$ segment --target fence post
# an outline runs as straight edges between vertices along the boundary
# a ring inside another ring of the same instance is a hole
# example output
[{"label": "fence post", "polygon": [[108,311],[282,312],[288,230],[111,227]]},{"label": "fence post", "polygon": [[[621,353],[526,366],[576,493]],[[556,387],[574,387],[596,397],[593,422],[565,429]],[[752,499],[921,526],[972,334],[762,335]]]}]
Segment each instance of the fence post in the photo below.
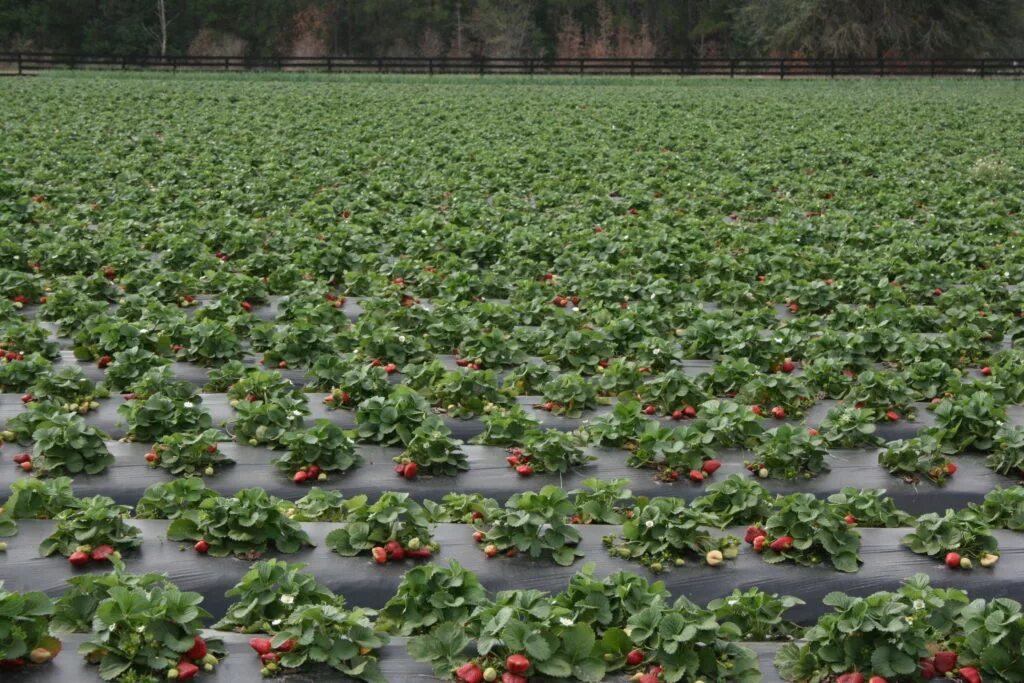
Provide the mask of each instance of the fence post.
[{"label": "fence post", "polygon": [[934,78],[936,74],[936,62],[935,58],[931,58],[930,61],[930,78]]},{"label": "fence post", "polygon": [[328,55],[327,60],[327,69],[328,73],[332,73],[333,69],[333,57]]},{"label": "fence post", "polygon": [[830,79],[834,79],[836,75],[836,65],[835,60],[833,57],[830,61]]},{"label": "fence post", "polygon": [[736,60],[732,58],[730,60],[730,78],[734,78],[735,72]]},{"label": "fence post", "polygon": [[879,77],[884,77],[885,75],[884,61],[884,57],[880,56],[878,60],[879,73]]},{"label": "fence post", "polygon": [[581,57],[581,59],[579,59],[579,76],[583,77],[584,69],[584,61]]},{"label": "fence post", "polygon": [[484,74],[485,66],[484,67],[485,62],[485,58],[481,57],[479,65],[479,75],[481,78]]},{"label": "fence post", "polygon": [[981,79],[984,79],[986,75],[986,59],[982,57],[980,65],[980,75]]},{"label": "fence post", "polygon": [[529,58],[527,59],[528,65],[528,74],[531,76],[535,75],[534,74],[534,62],[533,58]]},{"label": "fence post", "polygon": [[229,70],[229,58],[225,56],[224,61],[224,70],[227,71]]},{"label": "fence post", "polygon": [[779,74],[780,80],[784,80],[785,70],[785,57],[779,59]]},{"label": "fence post", "polygon": [[630,76],[633,77],[635,76],[635,60],[631,59],[630,62]]},{"label": "fence post", "polygon": [[17,55],[17,72],[19,76],[23,75],[23,69],[22,54],[19,52]]}]

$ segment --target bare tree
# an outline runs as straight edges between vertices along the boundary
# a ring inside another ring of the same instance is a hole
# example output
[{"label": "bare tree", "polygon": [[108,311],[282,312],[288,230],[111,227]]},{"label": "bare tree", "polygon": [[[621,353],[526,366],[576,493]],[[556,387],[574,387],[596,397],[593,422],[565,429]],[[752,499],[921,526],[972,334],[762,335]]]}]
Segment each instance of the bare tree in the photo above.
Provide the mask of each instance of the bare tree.
[{"label": "bare tree", "polygon": [[156,5],[157,28],[155,30],[144,24],[143,28],[159,42],[160,52],[161,57],[166,57],[169,24],[173,21],[173,18],[168,18],[166,8],[166,0],[157,0]]},{"label": "bare tree", "polygon": [[474,28],[483,49],[485,55],[494,57],[509,56],[526,56],[530,54],[534,28],[532,13],[534,8],[532,0],[489,0],[480,4],[474,13]]}]

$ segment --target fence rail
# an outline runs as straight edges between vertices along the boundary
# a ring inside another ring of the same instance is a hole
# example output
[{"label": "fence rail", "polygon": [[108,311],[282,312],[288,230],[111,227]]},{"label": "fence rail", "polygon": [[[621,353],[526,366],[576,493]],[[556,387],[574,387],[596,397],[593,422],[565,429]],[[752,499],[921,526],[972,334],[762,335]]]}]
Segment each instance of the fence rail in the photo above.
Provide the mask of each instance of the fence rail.
[{"label": "fence rail", "polygon": [[0,53],[0,70],[21,75],[49,69],[99,70],[222,71],[270,71],[348,73],[445,74],[584,75],[758,77],[927,77],[955,76],[964,77],[1024,77],[1024,58],[949,59],[872,59],[726,58],[704,59],[608,58],[558,59],[522,58],[380,58],[302,57],[261,58],[202,56],[88,55],[65,53]]}]

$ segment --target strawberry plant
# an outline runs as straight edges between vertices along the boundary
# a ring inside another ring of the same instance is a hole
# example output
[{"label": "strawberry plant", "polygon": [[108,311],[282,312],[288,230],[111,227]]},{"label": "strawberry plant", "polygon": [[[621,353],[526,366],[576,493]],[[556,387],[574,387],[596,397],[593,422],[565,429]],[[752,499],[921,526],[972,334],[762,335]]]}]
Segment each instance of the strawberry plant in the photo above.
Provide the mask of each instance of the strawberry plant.
[{"label": "strawberry plant", "polygon": [[91,629],[98,605],[111,596],[111,591],[115,589],[125,590],[144,589],[168,589],[174,587],[163,574],[151,573],[140,575],[126,573],[124,561],[118,555],[111,555],[109,559],[112,571],[108,573],[93,573],[77,575],[67,579],[68,587],[56,602],[51,627],[55,632],[70,633],[88,633]]},{"label": "strawberry plant", "polygon": [[145,457],[151,467],[160,467],[175,475],[196,476],[212,476],[215,472],[216,468],[234,464],[233,460],[225,456],[219,449],[217,444],[225,438],[222,432],[214,429],[207,429],[201,432],[191,432],[171,434],[160,439]]},{"label": "strawberry plant", "polygon": [[736,588],[730,595],[710,601],[706,607],[720,624],[732,624],[739,629],[743,641],[791,640],[802,635],[803,629],[795,623],[784,618],[784,613],[793,607],[805,604],[800,598],[766,593],[757,588],[751,588],[744,592]]},{"label": "strawberry plant", "polygon": [[542,354],[544,360],[559,367],[575,370],[593,370],[601,359],[606,359],[613,355],[612,348],[605,334],[595,329],[581,328],[583,329],[570,329],[560,334],[553,334],[547,344],[546,353]]},{"label": "strawberry plant", "polygon": [[425,389],[424,393],[438,409],[455,418],[471,418],[493,410],[496,406],[508,403],[508,399],[500,390],[496,376],[492,370],[447,372]]},{"label": "strawberry plant", "polygon": [[1024,478],[1024,427],[1017,425],[1004,425],[996,434],[993,448],[986,458],[985,465],[998,473],[1007,476]]},{"label": "strawberry plant", "polygon": [[826,398],[833,399],[838,399],[842,397],[848,392],[857,376],[842,358],[830,357],[819,357],[803,362],[804,377],[810,387],[819,392]]},{"label": "strawberry plant", "polygon": [[500,552],[512,557],[522,552],[535,559],[548,554],[555,563],[562,566],[569,566],[582,554],[576,547],[581,539],[579,532],[566,522],[575,512],[573,503],[562,489],[554,486],[545,486],[538,492],[522,492],[511,496],[503,509],[484,521],[488,526],[480,540],[485,554],[492,558]]},{"label": "strawberry plant", "polygon": [[330,326],[304,320],[296,320],[291,322],[277,325],[273,328],[266,340],[257,340],[254,328],[253,341],[253,349],[263,353],[263,363],[269,367],[284,368],[309,367],[320,355],[336,353],[336,336]]},{"label": "strawberry plant", "polygon": [[961,676],[970,681],[966,674],[964,664],[974,665],[981,673],[973,680],[995,680],[1018,681],[1024,679],[1024,615],[1019,602],[1008,598],[995,598],[987,601],[979,599],[965,605],[959,613],[957,621],[963,634],[962,639],[957,640]]},{"label": "strawberry plant", "polygon": [[658,478],[664,481],[676,481],[682,476],[687,476],[696,483],[703,481],[707,475],[714,472],[713,466],[706,469],[706,463],[719,462],[714,459],[715,449],[703,441],[704,434],[694,427],[689,426],[678,428],[663,428],[657,423],[651,421],[640,435],[635,447],[631,452],[627,464],[632,467],[647,468],[657,468]]},{"label": "strawberry plant", "polygon": [[242,401],[259,401],[268,402],[280,399],[286,400],[291,399],[305,401],[305,398],[292,382],[275,370],[253,370],[249,369],[227,388],[227,394],[232,403],[232,407],[237,408]]},{"label": "strawberry plant", "polygon": [[127,426],[128,438],[135,441],[156,441],[179,432],[191,432],[209,429],[211,425],[210,413],[201,405],[201,397],[197,396],[186,399],[155,392],[146,398],[138,398],[122,404],[118,409],[118,415],[124,418]]},{"label": "strawberry plant", "polygon": [[902,478],[909,483],[918,483],[923,476],[940,486],[957,471],[956,465],[947,458],[941,444],[935,437],[933,431],[924,431],[920,436],[909,439],[890,442],[884,450],[879,453],[878,459],[880,464],[891,473]]},{"label": "strawberry plant", "polygon": [[202,479],[197,477],[188,477],[155,484],[148,487],[136,505],[135,517],[139,519],[159,519],[174,520],[187,511],[199,508],[201,503],[207,499],[219,497],[217,493],[207,487]]},{"label": "strawberry plant", "polygon": [[5,354],[0,362],[0,392],[7,393],[22,393],[28,390],[40,377],[51,371],[52,363],[39,353],[35,353],[22,357],[18,354],[12,358],[8,358]]},{"label": "strawberry plant", "polygon": [[352,557],[370,551],[376,564],[386,564],[389,560],[401,561],[407,557],[411,559],[429,559],[440,546],[432,541],[429,523],[425,509],[405,493],[384,492],[373,504],[367,505],[365,496],[358,496],[345,502],[346,522],[344,527],[332,531],[327,535],[325,543],[333,551],[343,556]]},{"label": "strawberry plant", "polygon": [[386,395],[390,389],[388,375],[383,366],[369,364],[354,356],[340,357],[329,355],[317,358],[309,372],[310,380],[309,388],[329,391],[330,400],[325,399],[325,404],[332,408],[351,408],[370,398]]},{"label": "strawberry plant", "polygon": [[345,472],[361,465],[363,461],[348,433],[328,420],[317,419],[309,429],[285,432],[280,438],[280,443],[286,450],[285,454],[273,461],[275,466],[298,483],[325,480],[329,472]]},{"label": "strawberry plant", "polygon": [[913,393],[904,376],[900,373],[866,370],[857,375],[856,380],[842,398],[848,403],[854,404],[858,408],[862,408],[872,411],[875,421],[898,421],[902,419],[913,419],[917,416],[913,404]]},{"label": "strawberry plant", "polygon": [[[640,366],[634,361],[629,361],[622,358],[618,358],[604,365],[601,361],[596,369],[597,373],[594,379],[599,394],[603,396],[617,396],[621,394],[634,394],[641,388],[650,369],[645,366]],[[645,367],[645,371],[641,372],[640,367]]]},{"label": "strawberry plant", "polygon": [[[40,418],[31,434],[35,443],[29,469],[48,475],[71,475],[80,473],[97,474],[104,471],[114,463],[114,458],[106,446],[107,434],[87,423],[76,413],[59,413],[47,414],[43,411],[36,411],[36,416]],[[7,427],[12,428],[9,420]]]},{"label": "strawberry plant", "polygon": [[527,363],[518,366],[510,370],[505,376],[503,382],[503,388],[513,395],[518,396],[539,394],[545,384],[553,379],[556,373],[555,369],[545,364]]},{"label": "strawberry plant", "polygon": [[1005,406],[997,403],[993,395],[983,390],[978,390],[970,394],[942,400],[935,408],[935,417],[940,431],[939,435],[942,443],[957,454],[969,449],[987,451],[993,447],[995,436],[1006,421],[1007,417]]},{"label": "strawberry plant", "polygon": [[715,519],[719,528],[731,526],[760,524],[770,515],[773,498],[763,486],[757,482],[733,473],[723,481],[708,486],[704,494],[691,502],[690,507]]},{"label": "strawberry plant", "polygon": [[662,581],[652,582],[632,572],[618,571],[600,579],[594,576],[595,563],[587,563],[571,577],[565,590],[554,597],[553,603],[555,608],[551,613],[560,615],[563,611],[572,622],[592,624],[596,630],[616,628],[625,625],[630,617],[644,608],[654,605],[667,606],[670,596]]},{"label": "strawberry plant", "polygon": [[440,419],[433,415],[429,415],[412,431],[412,436],[401,455],[395,457],[395,471],[407,479],[414,479],[418,471],[429,475],[455,476],[458,472],[469,470],[469,463],[461,448],[462,442],[451,437],[451,432]]},{"label": "strawberry plant", "polygon": [[733,401],[714,399],[701,404],[697,409],[697,419],[692,426],[701,434],[700,443],[709,446],[724,448],[746,447],[754,444],[763,431],[758,418],[750,409]]},{"label": "strawberry plant", "polygon": [[986,525],[994,528],[1024,531],[1024,488],[1018,487],[1006,488],[998,487],[987,493],[982,504],[969,503],[968,507],[971,513]]},{"label": "strawberry plant", "polygon": [[347,515],[344,496],[338,491],[321,489],[313,486],[306,495],[295,501],[280,501],[279,506],[287,517],[299,522],[343,522]]},{"label": "strawberry plant", "polygon": [[304,398],[300,400],[291,396],[280,396],[266,401],[258,400],[253,401],[241,400],[235,408],[237,416],[233,424],[235,441],[253,446],[264,444],[274,448],[278,446],[286,434],[303,429],[304,417],[309,411]]},{"label": "strawberry plant", "polygon": [[51,402],[60,406],[63,411],[84,413],[99,407],[97,399],[106,397],[108,392],[98,387],[85,376],[81,368],[77,366],[69,366],[56,371],[41,374],[35,383],[29,390],[36,400]]},{"label": "strawberry plant", "polygon": [[586,443],[597,446],[620,447],[635,443],[638,437],[652,421],[645,416],[640,403],[633,400],[623,400],[616,403],[611,412],[589,420],[585,421],[577,431],[581,439]]},{"label": "strawberry plant", "polygon": [[250,370],[242,361],[229,361],[217,367],[209,368],[207,375],[207,381],[202,390],[207,393],[224,393],[230,390],[232,386],[245,377]]},{"label": "strawberry plant", "polygon": [[914,517],[898,509],[892,499],[886,496],[884,489],[858,489],[854,487],[844,487],[841,491],[828,497],[827,501],[839,514],[843,515],[848,524],[869,528],[891,528],[907,526],[914,522]]},{"label": "strawberry plant", "polygon": [[217,365],[242,358],[243,350],[237,334],[227,323],[210,319],[196,321],[188,327],[181,339],[181,348],[177,355],[179,359],[207,366]]},{"label": "strawberry plant", "polygon": [[594,455],[586,452],[580,447],[576,438],[573,434],[554,429],[538,430],[529,431],[524,437],[521,448],[511,448],[508,463],[521,476],[528,476],[535,473],[549,473],[554,472],[565,473],[588,464],[597,459]]},{"label": "strawberry plant", "polygon": [[854,448],[876,446],[883,440],[875,434],[876,424],[872,412],[865,408],[859,408],[846,404],[839,404],[829,410],[821,424],[820,431],[831,448]]},{"label": "strawberry plant", "polygon": [[344,601],[323,585],[310,573],[304,572],[306,564],[286,562],[275,558],[254,563],[234,587],[225,593],[226,597],[237,599],[227,608],[225,615],[211,627],[217,630],[244,633],[264,633],[277,631],[287,617],[299,609],[314,605],[334,605],[341,607]]},{"label": "strawberry plant", "polygon": [[114,552],[126,552],[137,548],[141,545],[140,530],[126,522],[131,511],[129,507],[115,504],[111,498],[103,495],[80,499],[77,507],[66,509],[55,516],[56,525],[54,531],[38,545],[40,556],[46,557],[58,552],[67,557],[76,568],[91,561],[105,561]]},{"label": "strawberry plant", "polygon": [[430,522],[435,523],[456,523],[471,524],[478,520],[482,522],[492,518],[501,510],[501,506],[494,499],[486,498],[479,494],[470,494],[450,493],[442,497],[441,503],[425,500],[423,504]]},{"label": "strawberry plant", "polygon": [[148,350],[137,347],[133,347],[116,353],[104,372],[103,386],[110,391],[125,392],[147,372],[152,369],[169,365],[171,361]]},{"label": "strawberry plant", "polygon": [[458,351],[461,358],[470,360],[476,367],[486,368],[515,367],[526,361],[527,356],[512,334],[503,332],[497,327],[468,334],[462,338],[458,344]]},{"label": "strawberry plant", "polygon": [[675,417],[677,410],[680,416],[685,416],[686,407],[693,408],[695,413],[695,407],[707,401],[710,397],[706,391],[693,379],[681,369],[671,369],[654,377],[648,382],[638,385],[639,398],[643,405],[654,405],[659,413]]},{"label": "strawberry plant", "polygon": [[817,434],[812,435],[805,427],[782,425],[764,433],[754,448],[755,460],[745,463],[746,467],[759,476],[792,479],[800,478],[809,479],[831,469],[827,461],[828,452],[825,439]]},{"label": "strawberry plant", "polygon": [[100,677],[106,680],[130,680],[189,679],[207,665],[212,669],[224,651],[221,641],[202,638],[199,634],[203,619],[211,615],[200,606],[203,598],[199,593],[183,592],[172,586],[148,588],[127,588],[121,586],[110,589],[110,595],[97,606],[90,636],[78,649],[88,661],[98,663]]},{"label": "strawberry plant", "polygon": [[629,479],[617,479],[606,482],[596,479],[588,479],[583,482],[584,489],[576,489],[569,492],[576,510],[571,521],[576,524],[621,524],[632,511],[629,503],[633,498],[632,492],[627,488],[629,484]]},{"label": "strawberry plant", "polygon": [[957,616],[967,603],[966,594],[961,590],[931,588],[928,575],[918,574],[905,580],[897,592],[878,592],[865,597],[854,597],[838,592],[829,593],[823,601],[831,610],[820,617],[815,625],[805,631],[803,643],[785,644],[776,655],[775,664],[784,680],[815,683],[842,679],[842,675],[858,673],[866,680],[872,675],[894,680],[931,679],[936,673],[930,656],[944,646],[952,634]]},{"label": "strawberry plant", "polygon": [[811,389],[801,377],[783,373],[761,374],[744,383],[736,395],[736,400],[741,403],[760,406],[766,414],[778,414],[777,408],[781,408],[784,415],[791,417],[801,417],[813,402]]},{"label": "strawberry plant", "polygon": [[772,564],[789,560],[805,566],[815,566],[828,560],[837,571],[848,572],[857,572],[861,561],[859,557],[860,535],[832,506],[810,494],[794,493],[776,500],[775,511],[768,518],[764,526],[765,535],[753,542],[755,551],[760,552],[765,561]]},{"label": "strawberry plant", "polygon": [[258,558],[272,546],[280,553],[290,554],[313,544],[301,526],[284,515],[270,496],[261,488],[242,489],[232,497],[212,497],[204,500],[196,507],[185,511],[169,525],[166,538],[175,541],[194,540],[197,553],[220,557],[233,555],[250,559]]},{"label": "strawberry plant", "polygon": [[597,391],[595,386],[578,372],[563,373],[544,384],[541,388],[544,400],[540,407],[553,413],[564,417],[577,418],[585,411],[591,410],[597,407]]},{"label": "strawberry plant", "polygon": [[414,567],[405,573],[394,596],[388,600],[379,613],[376,629],[389,634],[404,636],[420,635],[429,631],[435,624],[443,622],[465,623],[469,621],[475,610],[487,602],[487,594],[474,573],[464,569],[456,560],[451,560],[447,567],[430,564]]},{"label": "strawberry plant", "polygon": [[986,567],[990,567],[998,561],[998,540],[992,535],[988,523],[970,510],[948,511],[942,516],[931,512],[918,517],[913,531],[902,538],[900,542],[914,552],[942,560],[951,569],[970,569],[975,561]]},{"label": "strawberry plant", "polygon": [[384,445],[400,443],[406,444],[410,442],[414,431],[430,412],[430,408],[425,399],[418,393],[404,386],[397,386],[387,397],[375,396],[360,403],[356,413],[356,420],[360,439]]},{"label": "strawberry plant", "polygon": [[481,420],[484,427],[480,434],[473,438],[472,442],[494,446],[513,446],[519,443],[525,438],[526,434],[538,428],[540,423],[532,417],[518,404],[513,404],[507,408],[500,408],[482,416]]},{"label": "strawberry plant", "polygon": [[52,660],[61,651],[61,642],[50,634],[50,623],[54,610],[53,601],[42,592],[29,592],[19,593],[5,590],[0,581],[0,668],[11,670],[19,669],[27,664],[43,664]]},{"label": "strawberry plant", "polygon": [[632,516],[623,524],[620,538],[606,536],[604,541],[611,555],[625,559],[637,560],[656,573],[663,571],[669,565],[681,566],[695,556],[710,566],[718,566],[726,559],[735,559],[740,539],[731,536],[715,537],[707,529],[715,526],[716,520],[709,515],[694,510],[679,499],[659,497],[637,505]]},{"label": "strawberry plant", "polygon": [[0,537],[12,536],[17,533],[16,521],[20,519],[51,519],[64,510],[78,507],[79,503],[73,492],[71,479],[67,477],[58,477],[50,479],[29,478],[15,480],[10,487],[10,496],[0,506]]},{"label": "strawberry plant", "polygon": [[[269,648],[278,650],[273,658],[260,657],[265,666],[260,671],[266,675],[296,673],[308,665],[315,664],[335,669],[347,677],[371,683],[385,683],[386,679],[380,671],[375,650],[388,644],[388,637],[376,631],[370,621],[371,612],[362,609],[346,610],[331,603],[306,606],[296,609],[282,622],[273,638],[268,644]],[[256,650],[258,644],[251,643]],[[258,643],[260,650],[264,644]]]}]

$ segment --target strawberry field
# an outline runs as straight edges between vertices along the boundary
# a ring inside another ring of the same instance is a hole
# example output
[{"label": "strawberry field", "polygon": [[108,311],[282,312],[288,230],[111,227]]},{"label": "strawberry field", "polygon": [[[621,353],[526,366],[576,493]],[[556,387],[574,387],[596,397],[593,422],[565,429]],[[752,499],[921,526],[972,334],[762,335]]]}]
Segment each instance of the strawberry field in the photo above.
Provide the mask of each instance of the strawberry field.
[{"label": "strawberry field", "polygon": [[3,681],[314,680],[575,681],[873,683],[1024,681],[1024,133],[1019,82],[736,82],[732,81],[98,76],[0,80],[0,665]]}]

